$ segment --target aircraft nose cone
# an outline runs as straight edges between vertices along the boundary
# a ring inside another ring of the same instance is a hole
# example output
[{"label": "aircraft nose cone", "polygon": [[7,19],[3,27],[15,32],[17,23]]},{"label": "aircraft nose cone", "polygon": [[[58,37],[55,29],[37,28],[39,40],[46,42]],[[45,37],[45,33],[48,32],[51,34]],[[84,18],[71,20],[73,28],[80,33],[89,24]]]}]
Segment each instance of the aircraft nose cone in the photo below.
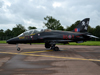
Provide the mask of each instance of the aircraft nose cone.
[{"label": "aircraft nose cone", "polygon": [[17,38],[17,37],[9,39],[6,41],[8,44],[16,44]]},{"label": "aircraft nose cone", "polygon": [[13,43],[13,39],[10,39],[6,41],[8,44],[12,44]]},{"label": "aircraft nose cone", "polygon": [[10,43],[10,40],[5,41],[8,43]]}]

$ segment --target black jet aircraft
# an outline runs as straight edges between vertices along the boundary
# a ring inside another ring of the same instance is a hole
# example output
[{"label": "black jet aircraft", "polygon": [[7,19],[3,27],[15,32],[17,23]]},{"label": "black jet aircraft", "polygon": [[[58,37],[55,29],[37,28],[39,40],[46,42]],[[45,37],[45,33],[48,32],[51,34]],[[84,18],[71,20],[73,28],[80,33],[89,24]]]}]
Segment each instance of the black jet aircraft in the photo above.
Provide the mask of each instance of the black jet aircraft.
[{"label": "black jet aircraft", "polygon": [[70,42],[72,42],[81,43],[91,39],[92,37],[95,38],[99,38],[95,36],[94,36],[87,32],[88,27],[89,23],[89,18],[86,18],[84,19],[78,24],[74,30],[70,31],[65,31],[55,30],[47,29],[39,31],[35,29],[33,30],[31,30],[24,32],[18,36],[10,39],[8,40],[7,41],[8,44],[16,44],[17,46],[17,50],[20,51],[20,47],[19,49],[18,44],[24,43],[24,44],[28,43],[32,44],[30,43],[45,43],[45,48],[50,48],[54,50],[54,51],[58,51],[59,49],[59,47],[55,46],[57,43],[61,43],[68,44]]}]

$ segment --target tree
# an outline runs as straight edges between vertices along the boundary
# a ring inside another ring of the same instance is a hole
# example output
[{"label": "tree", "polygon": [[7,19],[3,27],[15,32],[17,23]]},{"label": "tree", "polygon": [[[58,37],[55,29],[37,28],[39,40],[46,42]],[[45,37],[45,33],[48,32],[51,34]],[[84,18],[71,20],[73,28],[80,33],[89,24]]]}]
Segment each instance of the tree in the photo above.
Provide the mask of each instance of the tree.
[{"label": "tree", "polygon": [[37,29],[37,28],[33,26],[34,27],[30,26],[28,28],[29,30],[33,29]]},{"label": "tree", "polygon": [[4,30],[2,28],[0,31],[0,36],[4,36]]},{"label": "tree", "polygon": [[94,35],[100,38],[100,25],[99,25],[95,27],[94,31]]},{"label": "tree", "polygon": [[23,32],[26,31],[25,27],[20,24],[17,24],[19,25],[15,25],[17,26],[13,28],[12,31],[14,37],[17,36]]},{"label": "tree", "polygon": [[0,32],[3,32],[5,30],[1,29]]},{"label": "tree", "polygon": [[94,29],[96,28],[92,28],[89,24],[88,28],[88,32],[92,34],[93,36],[94,34]]},{"label": "tree", "polygon": [[59,20],[57,20],[51,16],[48,16],[44,17],[44,21],[45,20],[48,22],[46,23],[44,22],[45,26],[49,29],[58,30],[64,30],[64,29]]},{"label": "tree", "polygon": [[66,28],[66,31],[72,31],[80,22],[80,20],[77,21],[69,27]]},{"label": "tree", "polygon": [[12,38],[13,36],[12,31],[9,29],[8,29],[4,32],[5,36],[4,34],[4,39],[7,39],[5,40]]},{"label": "tree", "polygon": [[13,32],[9,29],[8,28],[5,32],[5,36],[13,36],[12,33]]},{"label": "tree", "polygon": [[4,30],[2,28],[0,31],[0,40],[3,40],[4,34]]}]

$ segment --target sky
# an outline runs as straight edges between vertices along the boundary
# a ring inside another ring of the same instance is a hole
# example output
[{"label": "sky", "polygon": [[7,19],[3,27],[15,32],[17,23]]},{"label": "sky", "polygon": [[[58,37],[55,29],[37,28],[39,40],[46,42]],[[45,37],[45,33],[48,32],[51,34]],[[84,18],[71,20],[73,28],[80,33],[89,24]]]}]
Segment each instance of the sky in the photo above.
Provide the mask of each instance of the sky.
[{"label": "sky", "polygon": [[78,20],[83,20],[85,18],[90,18],[90,23],[88,24],[92,27],[97,27],[95,26],[100,25],[100,0],[0,0],[0,29],[6,30],[7,29],[11,29],[17,25],[15,24],[22,24],[26,29],[30,26],[34,26],[38,28],[39,29],[45,28],[43,22],[47,22],[44,19],[44,17],[48,16],[52,16],[54,18],[58,20],[60,20],[61,25],[65,28],[68,26],[70,26]]}]

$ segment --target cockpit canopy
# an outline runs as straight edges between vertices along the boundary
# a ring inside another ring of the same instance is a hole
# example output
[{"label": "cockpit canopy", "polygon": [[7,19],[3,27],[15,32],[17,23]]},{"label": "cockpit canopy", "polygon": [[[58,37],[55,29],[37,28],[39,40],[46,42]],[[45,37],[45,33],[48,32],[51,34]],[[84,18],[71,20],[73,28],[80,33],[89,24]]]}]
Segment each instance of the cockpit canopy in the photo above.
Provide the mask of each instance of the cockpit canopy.
[{"label": "cockpit canopy", "polygon": [[22,33],[17,37],[29,36],[29,35],[38,33],[41,32],[35,29],[33,30],[29,30]]},{"label": "cockpit canopy", "polygon": [[52,30],[50,29],[41,29],[43,30],[31,29],[33,30],[29,30],[24,32],[17,36],[19,37],[28,36],[42,32],[50,32]]}]

